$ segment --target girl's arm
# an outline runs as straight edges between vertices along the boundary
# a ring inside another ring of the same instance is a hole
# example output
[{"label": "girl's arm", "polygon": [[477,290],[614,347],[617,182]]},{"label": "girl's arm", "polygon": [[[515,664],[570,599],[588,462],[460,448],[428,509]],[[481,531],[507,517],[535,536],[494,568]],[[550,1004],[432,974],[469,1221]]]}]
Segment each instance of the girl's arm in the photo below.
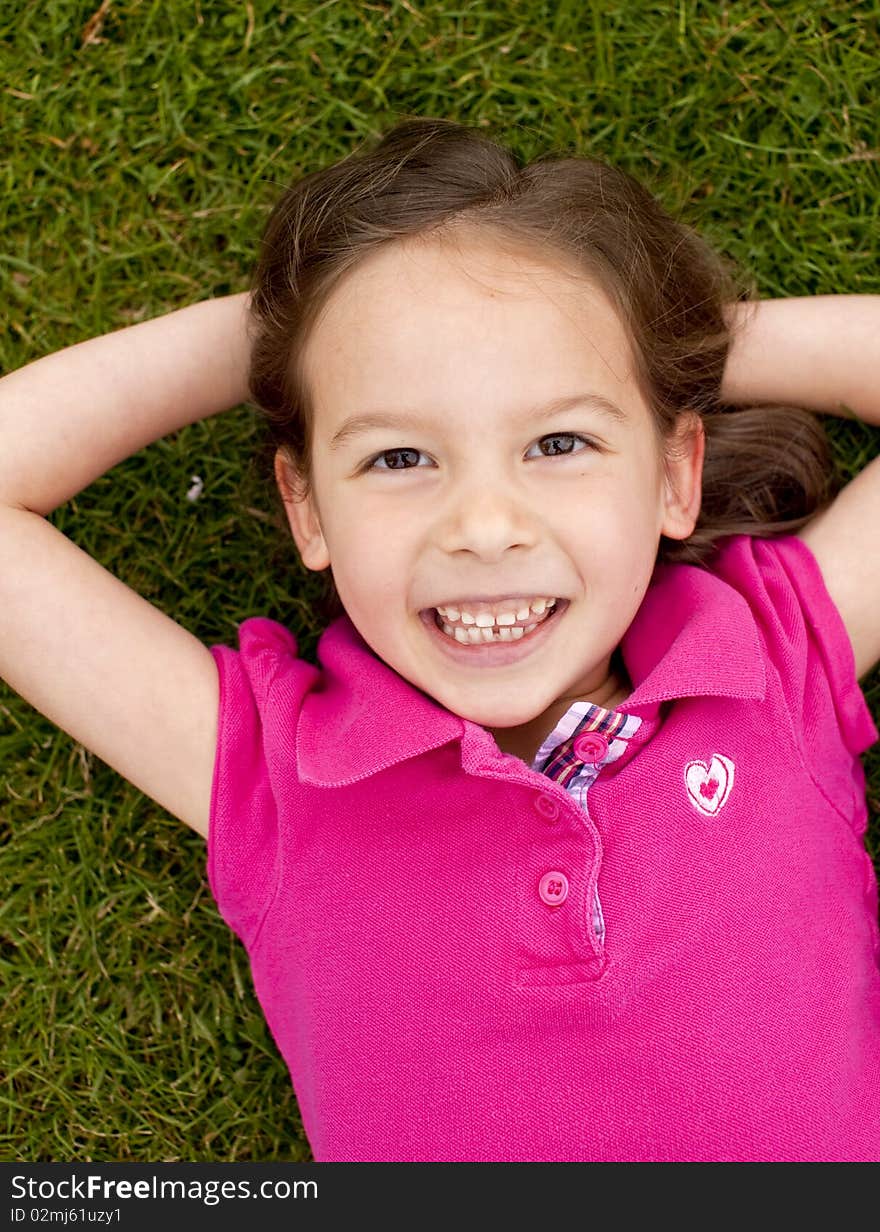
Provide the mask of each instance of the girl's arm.
[{"label": "girl's arm", "polygon": [[[734,339],[721,388],[722,399],[732,403],[783,403],[849,418],[849,411],[865,422],[880,427],[880,295],[847,295],[789,299],[733,306]],[[880,457],[875,457],[840,491],[830,506],[818,513],[796,536],[807,544],[818,562],[827,590],[840,613],[852,644],[856,679],[862,679],[880,660]]]},{"label": "girl's arm", "polygon": [[847,418],[846,407],[866,423],[880,426],[880,295],[829,295],[738,304],[731,309],[732,342],[721,390],[722,400],[735,404],[779,403],[798,406]]},{"label": "girl's arm", "polygon": [[249,351],[246,295],[210,301],[65,349],[0,379],[0,676],[37,709],[176,816],[206,836],[215,747],[218,680],[212,655],[196,638],[117,579],[45,520],[45,516],[124,458],[178,428],[236,406],[246,398]]}]

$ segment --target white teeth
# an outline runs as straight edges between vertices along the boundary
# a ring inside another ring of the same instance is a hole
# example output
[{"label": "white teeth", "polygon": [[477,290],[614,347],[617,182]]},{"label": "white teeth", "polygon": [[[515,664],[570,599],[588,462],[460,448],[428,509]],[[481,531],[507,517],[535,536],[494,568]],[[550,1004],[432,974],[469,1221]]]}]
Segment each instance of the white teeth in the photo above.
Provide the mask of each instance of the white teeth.
[{"label": "white teeth", "polygon": [[[540,597],[516,611],[481,612],[476,615],[462,608],[442,607],[435,608],[435,621],[446,635],[464,645],[478,645],[519,640],[534,629],[551,615],[558,601],[552,597]],[[528,624],[524,623],[533,613],[538,619]],[[447,621],[460,619],[462,624],[452,625]]]},{"label": "white teeth", "polygon": [[441,622],[441,626],[445,634],[453,638],[462,644],[470,645],[483,644],[493,642],[507,642],[520,639],[537,628],[537,622],[525,627],[502,627],[496,631],[489,628],[480,628],[476,627],[465,629],[460,626],[454,628],[445,622]]},{"label": "white teeth", "polygon": [[475,626],[479,629],[513,625],[516,621],[521,623],[528,619],[531,614],[541,616],[557,602],[553,597],[539,597],[528,604],[524,604],[517,610],[506,610],[495,613],[481,612],[476,615],[468,610],[451,607],[440,607],[436,609],[442,619],[450,621],[460,621],[467,626]]}]

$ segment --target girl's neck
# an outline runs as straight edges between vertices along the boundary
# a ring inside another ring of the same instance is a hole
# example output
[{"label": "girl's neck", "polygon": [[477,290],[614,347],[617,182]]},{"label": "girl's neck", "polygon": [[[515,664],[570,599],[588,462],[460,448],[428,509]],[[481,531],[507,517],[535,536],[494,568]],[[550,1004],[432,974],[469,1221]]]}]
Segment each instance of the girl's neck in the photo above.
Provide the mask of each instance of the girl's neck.
[{"label": "girl's neck", "polygon": [[609,675],[602,687],[587,698],[569,697],[561,698],[539,716],[527,723],[514,728],[488,728],[501,751],[518,757],[530,765],[543,742],[575,701],[587,701],[608,710],[620,709],[633,690],[621,657],[616,652],[611,659]]}]

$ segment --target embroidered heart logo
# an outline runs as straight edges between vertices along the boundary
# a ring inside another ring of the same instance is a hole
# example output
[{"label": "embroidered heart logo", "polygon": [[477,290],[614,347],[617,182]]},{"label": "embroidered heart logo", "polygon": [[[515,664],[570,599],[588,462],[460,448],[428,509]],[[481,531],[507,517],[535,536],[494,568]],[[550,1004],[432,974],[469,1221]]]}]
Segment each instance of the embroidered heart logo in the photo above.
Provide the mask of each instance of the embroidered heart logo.
[{"label": "embroidered heart logo", "polygon": [[692,761],[685,767],[685,784],[690,800],[700,812],[707,816],[716,816],[726,802],[733,784],[735,764],[728,758],[716,753],[708,765],[702,761]]}]

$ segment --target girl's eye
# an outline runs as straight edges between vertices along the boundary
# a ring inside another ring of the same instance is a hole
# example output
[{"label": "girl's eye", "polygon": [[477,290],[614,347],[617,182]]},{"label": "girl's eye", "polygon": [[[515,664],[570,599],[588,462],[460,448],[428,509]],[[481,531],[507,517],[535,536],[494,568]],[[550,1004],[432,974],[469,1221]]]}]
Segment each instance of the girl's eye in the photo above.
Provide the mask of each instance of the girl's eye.
[{"label": "girl's eye", "polygon": [[[405,460],[426,456],[421,451],[408,447],[402,447],[378,453],[365,464],[364,470],[387,469],[392,470],[417,468],[418,464],[411,465]],[[553,457],[565,455],[576,452],[571,445],[560,444],[560,442],[579,441],[593,451],[597,448],[593,442],[579,434],[567,433],[558,433],[542,437],[535,444],[542,448],[542,457]],[[545,442],[548,446],[548,452],[543,452]]]},{"label": "girl's eye", "polygon": [[565,455],[575,452],[573,447],[560,446],[560,442],[579,441],[594,451],[597,447],[588,439],[579,434],[567,433],[557,433],[542,437],[535,444],[542,448],[547,443],[552,452],[545,452],[542,456],[551,457]]},{"label": "girl's eye", "polygon": [[[400,459],[422,456],[426,456],[419,451],[408,447],[400,447],[376,455],[365,464],[364,470],[381,469],[413,469],[405,462]],[[385,459],[392,459],[389,465]],[[377,466],[381,462],[385,465]]]}]

